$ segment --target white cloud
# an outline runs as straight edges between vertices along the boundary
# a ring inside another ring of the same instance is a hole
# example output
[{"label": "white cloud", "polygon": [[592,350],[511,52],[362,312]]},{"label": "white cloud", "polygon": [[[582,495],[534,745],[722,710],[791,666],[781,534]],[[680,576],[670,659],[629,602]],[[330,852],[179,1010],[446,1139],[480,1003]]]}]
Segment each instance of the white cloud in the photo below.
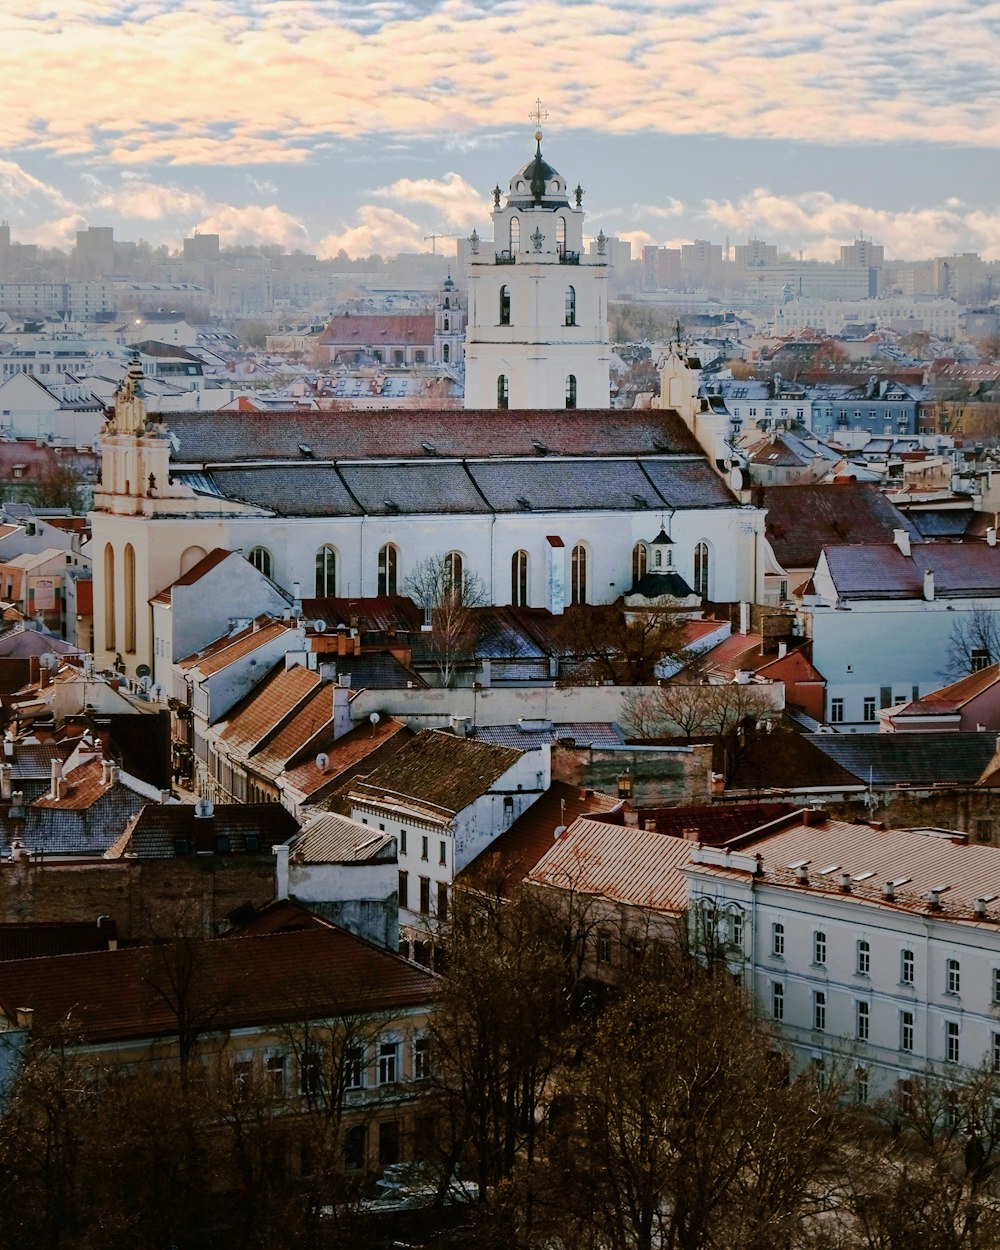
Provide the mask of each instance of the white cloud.
[{"label": "white cloud", "polygon": [[118,189],[103,188],[95,201],[95,206],[113,211],[124,218],[152,221],[181,218],[194,218],[210,210],[210,203],[200,191],[184,189],[173,185],[161,185],[127,174]]},{"label": "white cloud", "polygon": [[706,200],[704,215],[710,222],[736,235],[753,234],[791,250],[803,249],[811,259],[837,259],[840,245],[863,233],[884,245],[887,258],[925,258],[957,251],[978,250],[986,260],[1000,259],[1000,210],[988,211],[973,209],[952,198],[939,207],[899,211],[872,208],[816,190],[788,197],[760,188],[735,203],[728,200]]},{"label": "white cloud", "polygon": [[[301,162],[332,136],[437,135],[458,147],[485,130],[526,125],[527,103],[536,95],[539,65],[545,65],[545,100],[555,123],[606,133],[717,134],[839,144],[912,140],[1000,146],[1000,119],[994,86],[1000,43],[995,0],[894,0],[808,9],[798,0],[705,0],[696,12],[687,0],[662,0],[627,6],[620,0],[447,0],[429,6],[273,0],[63,0],[42,10],[31,0],[7,0],[0,8],[0,33],[8,60],[18,68],[0,81],[0,146],[41,148],[66,155],[94,154],[121,164]],[[233,90],[233,83],[248,81],[253,90]]]},{"label": "white cloud", "polygon": [[277,206],[248,205],[242,207],[226,204],[213,206],[212,211],[198,222],[196,228],[203,233],[218,233],[222,247],[240,244],[278,244],[289,250],[309,248],[308,232],[302,222]]},{"label": "white cloud", "polygon": [[401,178],[388,186],[377,189],[372,193],[379,199],[395,201],[398,207],[404,207],[409,203],[430,205],[434,208],[440,220],[464,230],[469,229],[489,216],[489,205],[476,188],[456,172],[448,172],[443,179],[422,178],[418,179]]},{"label": "white cloud", "polygon": [[333,257],[342,249],[351,257],[367,256],[376,253],[384,255],[407,251],[425,251],[423,237],[424,231],[417,223],[391,209],[375,205],[362,205],[358,211],[359,223],[338,232],[332,232],[320,242],[318,254],[322,257]]}]

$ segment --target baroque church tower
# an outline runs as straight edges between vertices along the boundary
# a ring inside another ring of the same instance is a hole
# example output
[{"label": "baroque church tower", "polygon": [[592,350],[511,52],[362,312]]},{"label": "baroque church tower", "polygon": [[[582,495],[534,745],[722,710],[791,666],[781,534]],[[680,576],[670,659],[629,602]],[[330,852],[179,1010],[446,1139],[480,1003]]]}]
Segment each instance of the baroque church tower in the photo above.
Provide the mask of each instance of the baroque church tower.
[{"label": "baroque church tower", "polygon": [[469,242],[465,406],[471,409],[508,409],[608,408],[609,404],[608,263],[603,232],[597,236],[596,255],[583,254],[583,190],[579,185],[571,194],[563,177],[542,157],[540,129],[533,158],[512,176],[504,203],[499,185],[494,188],[493,244],[482,242],[474,232]]},{"label": "baroque church tower", "polygon": [[437,364],[458,365],[464,360],[466,316],[457,286],[449,273],[439,291],[435,314],[434,359]]}]

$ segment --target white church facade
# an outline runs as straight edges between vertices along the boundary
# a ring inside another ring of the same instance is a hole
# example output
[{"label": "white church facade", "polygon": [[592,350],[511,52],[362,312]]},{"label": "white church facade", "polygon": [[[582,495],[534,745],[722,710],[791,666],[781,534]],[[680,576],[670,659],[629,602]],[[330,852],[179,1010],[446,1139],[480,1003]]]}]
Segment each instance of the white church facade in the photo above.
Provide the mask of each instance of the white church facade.
[{"label": "white church facade", "polygon": [[466,343],[466,407],[476,409],[569,409],[608,408],[609,402],[610,354],[607,299],[609,264],[603,234],[598,235],[595,255],[584,252],[582,188],[569,191],[567,182],[541,155],[541,132],[536,133],[536,155],[511,178],[506,199],[502,205],[500,185],[494,188],[493,244],[472,235],[468,260],[468,327]]}]

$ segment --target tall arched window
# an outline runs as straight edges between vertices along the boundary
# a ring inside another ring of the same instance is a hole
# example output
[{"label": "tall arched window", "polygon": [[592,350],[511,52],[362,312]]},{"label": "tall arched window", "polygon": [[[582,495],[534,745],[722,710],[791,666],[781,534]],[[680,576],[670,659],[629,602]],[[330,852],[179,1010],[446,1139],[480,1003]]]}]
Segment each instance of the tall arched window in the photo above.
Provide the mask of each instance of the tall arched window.
[{"label": "tall arched window", "polygon": [[463,592],[464,559],[459,551],[450,551],[444,558],[444,576],[443,581],[445,591],[457,595],[460,600]]},{"label": "tall arched window", "polygon": [[528,553],[523,550],[517,550],[512,557],[511,580],[511,603],[515,606],[528,606],[528,588],[529,560]]},{"label": "tall arched window", "polygon": [[383,546],[378,552],[377,581],[377,594],[381,596],[396,595],[398,591],[398,549],[391,543]]},{"label": "tall arched window", "polygon": [[507,409],[509,404],[509,390],[508,379],[506,375],[499,375],[497,382],[497,405],[498,409]]},{"label": "tall arched window", "polygon": [[556,236],[558,254],[562,257],[566,255],[566,220],[561,216],[557,218],[557,238]]},{"label": "tall arched window", "polygon": [[450,298],[447,296],[445,296],[443,305],[445,309],[450,308]]},{"label": "tall arched window", "polygon": [[127,544],[124,551],[123,567],[124,579],[124,603],[125,609],[124,632],[124,640],[125,652],[134,653],[136,649],[136,596],[135,573],[135,553],[131,544]]},{"label": "tall arched window", "polygon": [[510,289],[507,285],[503,285],[500,290],[499,301],[499,325],[507,325],[511,324],[511,304]]},{"label": "tall arched window", "polygon": [[710,554],[707,542],[701,541],[695,546],[694,559],[694,592],[707,599],[709,593]]},{"label": "tall arched window", "polygon": [[647,571],[648,559],[648,550],[645,544],[641,542],[634,545],[632,556],[632,569],[633,585],[637,585]]},{"label": "tall arched window", "polygon": [[450,329],[450,318],[446,315],[443,320],[443,328],[446,332]]},{"label": "tall arched window", "polygon": [[114,650],[116,646],[115,561],[114,551],[111,544],[107,543],[104,550],[105,612],[104,644],[106,649]]},{"label": "tall arched window", "polygon": [[566,379],[565,398],[565,405],[567,409],[575,409],[577,406],[577,380],[575,375],[568,375]]},{"label": "tall arched window", "polygon": [[271,554],[267,549],[262,546],[257,546],[252,549],[247,558],[252,565],[265,576],[269,578],[272,576],[272,571],[273,563]]},{"label": "tall arched window", "polygon": [[510,252],[513,254],[518,251],[520,242],[520,220],[515,215],[510,222]]},{"label": "tall arched window", "polygon": [[450,359],[450,345],[446,343],[443,346],[443,363],[449,363]]},{"label": "tall arched window", "polygon": [[566,326],[576,326],[576,294],[574,285],[569,285],[566,289],[564,302],[565,322]]},{"label": "tall arched window", "polygon": [[585,547],[581,542],[574,546],[571,556],[571,604],[583,604],[587,602],[588,553]]},{"label": "tall arched window", "polygon": [[336,551],[331,545],[324,545],[316,552],[315,569],[315,598],[322,598],[334,597],[336,595],[337,555]]}]

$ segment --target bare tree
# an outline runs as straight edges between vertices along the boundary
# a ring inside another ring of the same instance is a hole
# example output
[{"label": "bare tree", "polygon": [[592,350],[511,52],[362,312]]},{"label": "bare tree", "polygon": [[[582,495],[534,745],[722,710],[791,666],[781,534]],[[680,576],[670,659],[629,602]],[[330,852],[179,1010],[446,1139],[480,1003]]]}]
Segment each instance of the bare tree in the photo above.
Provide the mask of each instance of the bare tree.
[{"label": "bare tree", "polygon": [[718,1246],[737,1246],[753,1250],[799,1245],[802,1222],[825,1205],[838,1151],[831,1129],[837,1114],[832,1091],[820,1091],[810,1081],[789,1082],[773,1039],[753,1024],[743,992],[727,977],[714,977],[676,945],[651,952],[635,967],[620,996],[597,1020],[585,1058],[566,1078],[571,1112],[561,1148],[564,1153],[561,1189],[585,1244],[620,1250],[651,1250],[656,1247],[696,1250]]},{"label": "bare tree", "polygon": [[741,727],[755,726],[772,721],[776,714],[766,689],[752,683],[696,684],[669,682],[654,689],[624,696],[623,704],[625,725],[641,738],[682,736],[687,743],[697,736],[727,734]]},{"label": "bare tree", "polygon": [[479,623],[474,609],[488,602],[486,587],[481,578],[462,567],[458,568],[447,554],[441,553],[427,557],[418,563],[403,584],[402,590],[423,609],[427,629],[423,636],[426,642],[426,653],[438,671],[442,685],[449,688],[453,685],[461,665],[474,659],[479,633]]},{"label": "bare tree", "polygon": [[953,681],[1000,661],[1000,608],[977,607],[970,611],[956,614],[949,636],[946,649],[946,665],[939,674],[942,678]]}]

